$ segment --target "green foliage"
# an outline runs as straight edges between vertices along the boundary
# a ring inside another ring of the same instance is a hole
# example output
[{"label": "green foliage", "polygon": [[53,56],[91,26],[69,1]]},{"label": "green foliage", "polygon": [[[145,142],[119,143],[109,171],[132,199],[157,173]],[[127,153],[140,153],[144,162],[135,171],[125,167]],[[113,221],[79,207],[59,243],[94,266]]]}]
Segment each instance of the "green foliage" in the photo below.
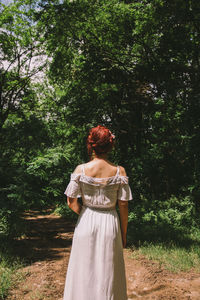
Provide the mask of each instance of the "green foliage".
[{"label": "green foliage", "polygon": [[181,246],[185,243],[186,238],[184,237],[193,232],[194,228],[199,228],[200,222],[199,216],[197,215],[195,210],[194,205],[191,200],[188,196],[180,200],[173,195],[169,200],[161,201],[152,201],[150,204],[147,199],[143,199],[141,203],[135,206],[134,210],[129,215],[129,230],[128,234],[129,238],[129,242],[137,245],[145,243],[145,241],[157,243],[163,242],[171,244],[173,242]]},{"label": "green foliage", "polygon": [[[114,1],[95,2],[86,1],[64,1],[62,5],[55,2],[48,3],[35,15],[39,25],[45,32],[47,39],[47,49],[52,58],[52,62],[50,66],[50,76],[52,80],[58,82],[63,91],[62,102],[63,112],[75,126],[102,123],[110,126],[114,131],[118,141],[118,161],[126,167],[129,174],[136,172],[133,176],[142,179],[139,193],[146,193],[149,199],[169,198],[172,194],[183,197],[182,186],[191,185],[195,176],[199,177],[199,173],[196,168],[198,164],[198,138],[199,116],[193,112],[199,110],[199,101],[195,101],[194,97],[199,97],[198,79],[199,75],[197,62],[199,42],[196,38],[198,31],[196,24],[199,12],[196,11],[196,5],[194,1],[188,3],[177,0],[170,4],[165,1],[139,1],[125,2]],[[194,175],[191,171],[191,160],[195,166]],[[198,200],[194,199],[197,206]]]},{"label": "green foliage", "polygon": [[60,199],[63,194],[66,185],[66,181],[72,171],[71,160],[73,156],[72,152],[74,147],[70,145],[67,147],[59,147],[47,149],[46,153],[42,153],[31,161],[28,164],[26,171],[29,176],[33,180],[30,186],[33,190],[32,195],[34,204],[37,204],[37,199],[39,195],[38,205],[42,203],[42,198],[45,205],[54,203]]},{"label": "green foliage", "polygon": [[31,198],[32,195],[30,186],[32,181],[29,177],[26,171],[27,165],[26,165],[30,158],[36,155],[38,149],[42,150],[41,138],[43,141],[43,145],[49,143],[49,139],[45,136],[46,132],[45,124],[34,115],[18,117],[16,114],[12,114],[7,119],[1,132],[1,139],[2,143],[0,161],[1,168],[0,169],[0,184],[1,199],[0,197],[1,208],[0,212],[1,216],[0,222],[1,234],[5,234],[7,236],[19,236],[24,228],[19,215],[26,209],[30,208],[32,203]]},{"label": "green foliage", "polygon": [[65,203],[60,204],[55,208],[54,213],[63,217],[71,221],[77,221],[78,217],[79,216],[75,213],[67,206],[66,201],[65,202]]}]

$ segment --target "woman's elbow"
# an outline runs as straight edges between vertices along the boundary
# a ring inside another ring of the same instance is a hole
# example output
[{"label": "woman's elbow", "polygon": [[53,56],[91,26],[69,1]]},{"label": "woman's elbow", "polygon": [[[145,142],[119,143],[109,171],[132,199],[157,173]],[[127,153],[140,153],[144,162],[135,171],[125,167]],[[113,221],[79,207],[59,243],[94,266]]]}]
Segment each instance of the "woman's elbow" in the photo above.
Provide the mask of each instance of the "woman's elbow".
[{"label": "woman's elbow", "polygon": [[68,197],[67,198],[67,202],[69,209],[71,207],[72,203],[72,198]]},{"label": "woman's elbow", "polygon": [[74,203],[77,199],[75,198],[67,197],[67,203],[69,208],[71,209]]},{"label": "woman's elbow", "polygon": [[128,201],[118,200],[118,203],[119,207],[128,208]]}]

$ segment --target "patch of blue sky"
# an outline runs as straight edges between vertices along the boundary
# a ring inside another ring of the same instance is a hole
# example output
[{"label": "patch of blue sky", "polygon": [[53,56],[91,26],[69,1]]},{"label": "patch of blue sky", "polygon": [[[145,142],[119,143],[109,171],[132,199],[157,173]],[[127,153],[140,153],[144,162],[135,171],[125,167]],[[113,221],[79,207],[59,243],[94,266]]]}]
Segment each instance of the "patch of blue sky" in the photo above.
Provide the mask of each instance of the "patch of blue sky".
[{"label": "patch of blue sky", "polygon": [[14,2],[13,0],[1,0],[1,3],[5,5],[8,5]]}]

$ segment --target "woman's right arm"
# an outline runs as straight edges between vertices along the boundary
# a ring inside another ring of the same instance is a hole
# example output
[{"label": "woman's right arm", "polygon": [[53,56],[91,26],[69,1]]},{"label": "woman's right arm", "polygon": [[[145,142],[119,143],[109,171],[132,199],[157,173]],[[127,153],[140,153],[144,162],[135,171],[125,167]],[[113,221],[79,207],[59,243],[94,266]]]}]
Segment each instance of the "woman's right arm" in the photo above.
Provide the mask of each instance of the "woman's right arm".
[{"label": "woman's right arm", "polygon": [[[83,206],[79,203],[77,198],[67,197],[67,203],[70,209],[71,209],[76,213],[79,215],[81,211],[82,207]],[[82,166],[80,165],[78,165],[74,171],[73,174],[80,174],[82,171]]]}]

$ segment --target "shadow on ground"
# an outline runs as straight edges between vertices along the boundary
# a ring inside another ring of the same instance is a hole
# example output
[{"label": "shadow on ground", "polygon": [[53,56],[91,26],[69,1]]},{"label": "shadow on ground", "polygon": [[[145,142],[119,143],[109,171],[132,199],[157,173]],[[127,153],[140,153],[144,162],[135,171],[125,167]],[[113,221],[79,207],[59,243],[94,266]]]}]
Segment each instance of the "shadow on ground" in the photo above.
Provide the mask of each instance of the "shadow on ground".
[{"label": "shadow on ground", "polygon": [[75,224],[68,220],[53,214],[49,215],[48,212],[42,212],[36,211],[30,211],[24,214],[23,217],[25,221],[26,230],[26,234],[13,242],[13,249],[16,255],[24,260],[27,265],[37,261],[44,261],[52,260],[61,259],[64,253],[70,252],[74,228]]}]

